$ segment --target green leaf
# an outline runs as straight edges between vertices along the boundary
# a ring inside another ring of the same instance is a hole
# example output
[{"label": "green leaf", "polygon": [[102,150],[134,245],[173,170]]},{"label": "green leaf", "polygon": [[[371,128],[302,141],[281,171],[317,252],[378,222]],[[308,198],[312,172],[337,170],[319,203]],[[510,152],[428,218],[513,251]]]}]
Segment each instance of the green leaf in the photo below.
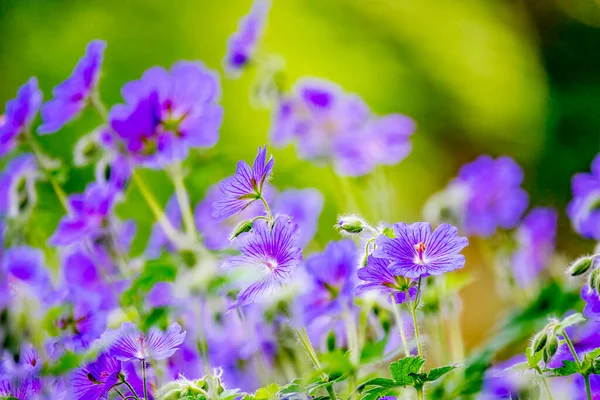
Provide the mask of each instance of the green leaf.
[{"label": "green leaf", "polygon": [[369,390],[363,393],[363,398],[362,396],[361,400],[377,400],[381,397],[385,396],[389,393],[389,389],[380,387],[376,387],[376,388],[369,389]]},{"label": "green leaf", "polygon": [[526,349],[525,354],[526,354],[527,362],[530,367],[534,369],[538,369],[539,367],[538,366],[543,356],[543,352],[540,352],[534,353],[532,348],[529,345]]},{"label": "green leaf", "polygon": [[374,342],[369,342],[365,344],[361,353],[360,362],[362,364],[367,364],[371,362],[378,361],[382,359],[388,340],[387,336],[380,341]]},{"label": "green leaf", "polygon": [[369,386],[376,386],[382,388],[392,388],[396,386],[397,386],[395,381],[391,379],[385,378],[374,378],[364,382],[357,387],[359,393],[362,393],[365,388]]},{"label": "green leaf", "polygon": [[45,364],[42,369],[42,375],[60,376],[96,358],[98,351],[96,348],[83,353],[75,353],[67,350],[63,355],[51,364]]},{"label": "green leaf", "polygon": [[395,381],[397,386],[403,386],[412,385],[414,381],[411,374],[417,374],[426,361],[417,356],[409,356],[411,357],[406,357],[395,362],[390,365],[389,369],[391,373],[392,377]]},{"label": "green leaf", "polygon": [[175,280],[177,272],[177,268],[161,259],[157,260],[152,260],[147,262],[139,276],[133,281],[129,289],[124,292],[121,298],[122,306],[128,306],[133,305],[139,297],[149,292],[156,283],[161,282],[172,282]]},{"label": "green leaf", "polygon": [[566,376],[579,373],[580,371],[579,365],[576,362],[568,360],[564,360],[563,362],[563,366],[559,368],[552,369],[553,374],[557,376]]},{"label": "green leaf", "polygon": [[571,315],[570,315],[561,321],[559,325],[562,329],[564,329],[571,326],[582,323],[586,321],[586,318],[580,313],[576,313]]},{"label": "green leaf", "polygon": [[255,394],[255,396],[254,396],[256,400],[276,400],[277,398],[277,394],[280,388],[278,384],[274,383],[271,384],[263,388],[258,389]]},{"label": "green leaf", "polygon": [[449,366],[444,366],[437,368],[432,369],[428,374],[426,380],[427,382],[431,382],[435,381],[456,368],[458,367],[453,365],[447,365]]}]

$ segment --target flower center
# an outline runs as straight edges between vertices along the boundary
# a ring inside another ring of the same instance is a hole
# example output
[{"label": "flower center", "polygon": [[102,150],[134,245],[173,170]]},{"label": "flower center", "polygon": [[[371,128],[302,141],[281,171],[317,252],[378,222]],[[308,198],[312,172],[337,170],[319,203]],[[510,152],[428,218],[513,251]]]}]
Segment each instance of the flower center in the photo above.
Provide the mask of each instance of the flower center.
[{"label": "flower center", "polygon": [[268,258],[262,263],[271,271],[275,270],[278,266],[278,262],[275,260],[271,258]]},{"label": "flower center", "polygon": [[422,241],[415,245],[414,244],[414,249],[415,249],[417,253],[419,258],[419,262],[422,264],[424,262],[423,258],[423,254],[426,249],[426,245]]}]

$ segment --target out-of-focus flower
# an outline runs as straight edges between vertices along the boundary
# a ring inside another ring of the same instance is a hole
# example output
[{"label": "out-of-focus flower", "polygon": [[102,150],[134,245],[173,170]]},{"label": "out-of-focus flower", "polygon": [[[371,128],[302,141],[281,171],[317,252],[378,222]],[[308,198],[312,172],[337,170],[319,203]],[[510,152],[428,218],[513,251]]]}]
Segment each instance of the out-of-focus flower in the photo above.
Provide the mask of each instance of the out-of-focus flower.
[{"label": "out-of-focus flower", "polygon": [[126,187],[131,175],[132,170],[126,157],[118,154],[113,156],[104,158],[97,163],[95,171],[96,180],[99,184],[108,186],[118,193],[123,192]]},{"label": "out-of-focus flower", "polygon": [[134,161],[149,167],[159,168],[167,164],[185,159],[190,148],[211,147],[217,142],[219,129],[222,121],[223,109],[216,102],[219,96],[219,82],[215,74],[201,63],[187,62],[177,62],[169,72],[160,67],[153,67],[146,71],[140,80],[127,83],[122,90],[122,94],[127,104],[114,106],[109,113],[110,125],[116,134],[117,148],[121,144],[125,152],[131,156]]},{"label": "out-of-focus flower", "polygon": [[468,235],[491,236],[499,228],[510,229],[516,226],[527,207],[529,201],[527,193],[520,186],[523,180],[523,172],[521,168],[515,161],[508,157],[501,157],[494,159],[486,154],[479,157],[474,161],[461,167],[457,178],[451,182],[449,186],[458,186],[462,191],[466,192],[463,198],[464,203],[460,205],[459,216],[460,224]]},{"label": "out-of-focus flower", "polygon": [[334,314],[346,311],[351,307],[356,281],[357,248],[353,241],[349,239],[328,243],[323,252],[314,254],[307,258],[305,262],[306,268],[311,280],[311,286],[304,298],[304,312],[307,323],[324,314]]},{"label": "out-of-focus flower", "polygon": [[518,363],[524,361],[524,355],[518,355],[510,359],[494,365],[485,372],[482,391],[479,397],[483,400],[503,399],[519,397],[523,390],[529,387],[533,380],[532,371],[524,371],[528,373],[511,371],[509,368]]},{"label": "out-of-focus flower", "polygon": [[581,292],[581,297],[586,304],[583,313],[586,318],[596,320],[600,320],[600,298],[598,294],[591,286],[587,284],[582,287]]},{"label": "out-of-focus flower", "polygon": [[394,240],[382,234],[376,239],[377,247],[373,253],[375,257],[387,259],[391,261],[388,267],[393,274],[412,278],[418,278],[424,275],[438,275],[464,267],[465,257],[459,252],[468,245],[468,238],[458,236],[458,229],[448,224],[441,224],[433,232],[429,223],[420,222],[409,225],[402,223],[394,224],[393,229],[395,236]]},{"label": "out-of-focus flower", "polygon": [[99,40],[94,40],[87,45],[86,53],[78,62],[69,78],[53,89],[54,98],[42,106],[41,113],[43,123],[37,131],[41,134],[46,134],[55,133],[84,109],[88,102],[92,93],[96,90],[101,70],[106,42]]},{"label": "out-of-focus flower", "polygon": [[121,362],[106,353],[102,353],[97,360],[86,365],[74,372],[71,381],[74,389],[74,393],[79,400],[96,399],[102,399],[106,398],[110,390],[114,388],[116,384],[120,381],[119,375],[122,369]]},{"label": "out-of-focus flower", "polygon": [[30,128],[32,122],[42,102],[42,94],[38,87],[38,83],[36,78],[32,77],[24,85],[20,87],[17,93],[17,97],[7,102],[5,114],[0,123],[0,158],[11,151],[17,144],[17,140],[22,133]]},{"label": "out-of-focus flower", "polygon": [[35,158],[32,154],[23,154],[10,161],[0,176],[0,216],[5,216],[10,218],[14,218],[19,216],[33,207],[37,200],[37,193],[35,189],[35,183],[37,176],[37,164]]},{"label": "out-of-focus flower", "polygon": [[363,175],[371,171],[378,164],[395,165],[409,154],[411,147],[410,138],[415,128],[414,122],[409,118],[398,114],[393,114],[380,118],[372,115],[367,105],[357,95],[345,93],[339,86],[326,81],[314,79],[304,79],[298,82],[292,93],[280,101],[271,132],[271,139],[276,146],[283,146],[295,140],[300,158],[311,160],[320,163],[331,162],[339,175],[357,176]]},{"label": "out-of-focus flower", "polygon": [[262,148],[260,146],[252,168],[244,161],[239,161],[237,165],[236,173],[231,177],[224,180],[219,186],[222,193],[221,199],[214,204],[213,216],[218,220],[222,220],[240,212],[250,205],[254,201],[262,198],[263,187],[270,177],[273,169],[274,161],[272,156],[267,162],[267,145]]},{"label": "out-of-focus flower", "polygon": [[557,214],[555,210],[551,208],[535,208],[527,215],[517,230],[516,236],[518,248],[514,254],[512,263],[513,271],[516,283],[521,287],[528,287],[533,283],[545,266],[552,255],[554,250],[557,222]]},{"label": "out-of-focus flower", "polygon": [[[157,258],[160,256],[163,249],[171,251],[174,249],[163,229],[158,222],[153,224],[150,236],[146,250],[146,256],[152,259]],[[176,195],[174,193],[168,201],[164,211],[167,218],[175,229],[180,229],[182,225],[182,215]]]},{"label": "out-of-focus flower", "polygon": [[24,283],[36,289],[40,295],[47,290],[50,282],[50,278],[44,264],[44,255],[41,250],[27,246],[18,246],[7,249],[4,253],[2,259],[2,273],[7,276],[9,285],[13,284]]},{"label": "out-of-focus flower", "polygon": [[275,199],[273,206],[274,212],[278,214],[282,214],[290,216],[299,228],[299,232],[297,242],[300,247],[306,246],[313,238],[317,231],[319,217],[323,209],[324,204],[324,200],[323,196],[319,190],[312,188],[304,189],[288,189],[278,194]]},{"label": "out-of-focus flower", "polygon": [[256,0],[253,5],[250,13],[240,20],[238,31],[230,36],[228,40],[227,53],[223,62],[226,71],[232,75],[239,75],[245,66],[251,62],[256,49],[257,43],[263,33],[270,6],[270,0]]},{"label": "out-of-focus flower", "polygon": [[251,231],[240,235],[234,242],[242,254],[238,256],[229,257],[223,264],[223,268],[248,268],[253,272],[252,283],[238,294],[237,300],[230,308],[242,306],[252,303],[259,296],[269,291],[277,284],[282,284],[289,278],[291,273],[302,263],[302,253],[301,248],[297,246],[296,241],[298,233],[298,227],[288,216],[280,215],[275,220],[271,227],[266,220],[258,220],[254,222]]},{"label": "out-of-focus flower", "polygon": [[391,301],[391,296],[394,296],[395,303],[400,304],[407,300],[406,292],[408,291],[410,298],[414,300],[417,292],[417,287],[414,283],[414,281],[403,276],[395,275],[390,271],[389,267],[392,261],[385,259],[375,257],[371,254],[367,260],[367,266],[358,270],[358,278],[365,282],[356,287],[356,294],[360,295],[367,291],[376,290],[381,294],[385,296]]},{"label": "out-of-focus flower", "polygon": [[84,193],[69,196],[69,213],[61,219],[56,230],[50,239],[50,243],[59,246],[65,246],[88,239],[93,240],[102,236],[105,230],[105,222],[114,206],[115,194],[112,188],[95,183],[88,185]]},{"label": "out-of-focus flower", "polygon": [[576,232],[585,237],[600,240],[600,155],[597,155],[593,161],[591,167],[591,173],[579,173],[574,176],[572,180],[572,188],[573,198],[567,208],[567,213]]},{"label": "out-of-focus flower", "polygon": [[129,322],[124,322],[119,330],[108,331],[102,336],[102,340],[105,340],[109,347],[109,352],[112,356],[121,361],[127,361],[135,359],[140,360],[160,360],[168,358],[178,350],[185,338],[186,334],[178,323],[173,323],[168,327],[165,333],[156,328],[151,328],[147,334],[145,334],[138,330],[135,325]]}]

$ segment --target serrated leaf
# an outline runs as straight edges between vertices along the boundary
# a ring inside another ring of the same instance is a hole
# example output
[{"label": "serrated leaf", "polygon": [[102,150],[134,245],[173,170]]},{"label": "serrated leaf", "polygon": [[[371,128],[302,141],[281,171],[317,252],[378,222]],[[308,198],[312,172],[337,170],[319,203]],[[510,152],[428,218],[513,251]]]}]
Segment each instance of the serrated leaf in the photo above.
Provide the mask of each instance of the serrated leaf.
[{"label": "serrated leaf", "polygon": [[458,367],[453,365],[447,365],[449,366],[444,366],[432,369],[427,375],[426,380],[427,382],[431,382],[435,381],[456,368]]},{"label": "serrated leaf", "polygon": [[369,386],[376,386],[382,388],[392,388],[396,386],[396,382],[392,379],[384,378],[374,378],[364,382],[357,387],[359,393],[362,393],[365,388]]},{"label": "serrated leaf", "polygon": [[579,373],[579,366],[576,362],[568,360],[563,360],[563,366],[559,368],[552,369],[553,374],[557,376],[566,376]]},{"label": "serrated leaf", "polygon": [[577,313],[570,315],[561,321],[559,325],[563,329],[586,321],[586,318],[580,313]]},{"label": "serrated leaf", "polygon": [[274,383],[271,384],[263,388],[258,389],[255,394],[254,396],[256,400],[272,400],[277,399],[277,394],[280,388],[278,384]]},{"label": "serrated leaf", "polygon": [[380,387],[376,387],[376,388],[369,389],[369,390],[363,393],[363,398],[362,396],[361,400],[377,400],[381,397],[385,396],[389,393],[389,389]]},{"label": "serrated leaf", "polygon": [[413,379],[409,374],[417,374],[426,361],[417,356],[409,356],[411,357],[406,357],[395,362],[390,365],[389,370],[398,387],[399,386],[413,385]]}]

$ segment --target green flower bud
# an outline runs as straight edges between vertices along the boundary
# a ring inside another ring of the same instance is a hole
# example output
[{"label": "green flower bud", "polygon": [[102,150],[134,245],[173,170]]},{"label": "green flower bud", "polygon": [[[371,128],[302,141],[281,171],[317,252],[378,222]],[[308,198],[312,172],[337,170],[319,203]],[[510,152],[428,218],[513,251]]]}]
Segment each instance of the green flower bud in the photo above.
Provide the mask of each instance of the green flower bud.
[{"label": "green flower bud", "polygon": [[585,273],[592,267],[593,263],[593,257],[591,257],[586,256],[578,259],[571,265],[570,270],[569,272],[571,276],[577,276],[581,275]]},{"label": "green flower bud", "polygon": [[599,274],[600,269],[598,268],[594,268],[596,269],[593,269],[589,277],[589,285],[591,289],[595,289],[595,283],[597,278]]},{"label": "green flower bud", "polygon": [[253,224],[253,220],[246,220],[248,221],[243,221],[237,225],[233,232],[231,236],[231,239],[233,239],[244,233],[249,232],[252,228]]},{"label": "green flower bud", "polygon": [[344,215],[338,217],[337,227],[343,231],[350,234],[356,234],[361,232],[365,229],[366,225],[365,221],[359,217],[354,215]]},{"label": "green flower bud", "polygon": [[538,333],[534,338],[532,344],[532,349],[534,353],[538,353],[539,351],[543,350],[547,342],[548,336],[546,329],[544,329],[544,330]]},{"label": "green flower bud", "polygon": [[548,337],[548,339],[545,347],[545,351],[547,351],[549,357],[548,360],[552,358],[556,353],[558,349],[559,344],[557,336],[553,333],[551,333]]}]

